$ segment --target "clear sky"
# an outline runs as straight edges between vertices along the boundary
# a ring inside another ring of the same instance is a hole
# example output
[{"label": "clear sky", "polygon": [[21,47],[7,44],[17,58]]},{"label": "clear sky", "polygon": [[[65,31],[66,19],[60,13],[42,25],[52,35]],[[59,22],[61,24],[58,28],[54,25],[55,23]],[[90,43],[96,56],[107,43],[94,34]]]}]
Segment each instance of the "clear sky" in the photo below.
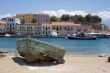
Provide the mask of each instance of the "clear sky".
[{"label": "clear sky", "polygon": [[90,13],[93,12],[97,12],[106,10],[110,10],[110,0],[0,0],[0,14],[4,14],[8,13],[12,14],[28,12],[37,12],[45,10],[54,10],[63,9],[72,11],[75,10],[80,10],[85,11]]},{"label": "clear sky", "polygon": [[[7,14],[10,15],[8,14],[14,15],[18,13],[36,13],[46,11],[47,14],[49,10],[54,12],[50,12],[51,14],[54,13],[54,15],[56,10],[58,15],[59,13],[58,9],[59,10],[62,9],[66,10],[66,12],[74,13],[73,11],[83,11],[83,15],[85,13],[93,13],[97,14],[103,18],[103,22],[109,24],[110,26],[110,0],[0,0],[0,18],[4,16],[7,16]],[[63,12],[65,12],[64,10]],[[78,12],[74,12],[76,13]],[[79,13],[80,15],[80,12]]]}]

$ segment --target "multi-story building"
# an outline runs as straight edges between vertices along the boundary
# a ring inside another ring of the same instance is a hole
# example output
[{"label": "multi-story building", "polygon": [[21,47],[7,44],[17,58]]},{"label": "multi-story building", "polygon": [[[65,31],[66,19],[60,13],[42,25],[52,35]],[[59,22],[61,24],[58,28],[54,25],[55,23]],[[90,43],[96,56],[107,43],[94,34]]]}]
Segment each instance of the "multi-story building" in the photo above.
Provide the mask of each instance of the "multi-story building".
[{"label": "multi-story building", "polygon": [[49,25],[51,25],[53,31],[54,30],[57,32],[58,36],[67,36],[68,34],[71,35],[75,33],[80,29],[81,25],[80,24],[76,24],[72,22],[53,22]]},{"label": "multi-story building", "polygon": [[49,22],[49,15],[45,14],[18,14],[17,13],[16,18],[19,18],[20,19],[22,24],[26,24],[39,23],[45,23]]},{"label": "multi-story building", "polygon": [[0,36],[4,35],[6,32],[6,28],[5,25],[6,27],[6,22],[0,21]]},{"label": "multi-story building", "polygon": [[20,19],[18,19],[14,17],[7,17],[0,19],[5,22],[6,22],[6,33],[11,34],[13,35],[15,31],[15,26],[16,24],[20,24]]},{"label": "multi-story building", "polygon": [[15,35],[18,36],[24,37],[28,35],[32,36],[33,37],[41,37],[50,36],[51,30],[51,26],[46,24],[30,24],[32,25],[28,24],[23,24],[21,25],[16,25],[15,31]]},{"label": "multi-story building", "polygon": [[29,35],[35,37],[44,37],[51,36],[51,35],[55,29],[56,33],[57,31],[58,36],[67,36],[69,34],[75,34],[73,33],[77,32],[77,30],[81,28],[81,25],[79,24],[75,24],[71,22],[52,22],[54,23],[50,23],[38,24],[30,24],[32,25],[28,24],[20,25],[16,25],[16,31],[15,29],[16,33],[16,36],[25,36]]},{"label": "multi-story building", "polygon": [[49,21],[49,15],[47,14],[36,14],[37,23],[48,23]]},{"label": "multi-story building", "polygon": [[42,31],[42,36],[45,36],[43,37],[47,36],[51,36],[52,28],[53,27],[49,24],[43,24],[41,25]]},{"label": "multi-story building", "polygon": [[37,37],[42,35],[41,25],[39,24],[30,24],[32,25],[28,24],[23,24],[21,25],[16,25],[15,30],[15,34],[16,36],[20,36],[24,37],[28,35],[32,36],[33,37]]},{"label": "multi-story building", "polygon": [[34,16],[36,15],[34,14],[17,14],[16,17],[17,18],[21,20],[21,24],[27,24],[36,23],[36,20]]}]

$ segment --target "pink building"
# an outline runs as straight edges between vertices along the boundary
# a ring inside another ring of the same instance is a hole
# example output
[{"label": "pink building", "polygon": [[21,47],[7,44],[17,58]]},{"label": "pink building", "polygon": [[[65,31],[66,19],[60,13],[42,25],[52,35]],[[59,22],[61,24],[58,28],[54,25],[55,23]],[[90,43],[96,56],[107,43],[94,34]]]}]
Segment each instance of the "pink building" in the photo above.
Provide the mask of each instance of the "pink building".
[{"label": "pink building", "polygon": [[49,15],[47,14],[35,14],[36,16],[35,15],[36,19],[36,22],[39,23],[48,23],[49,21]]}]

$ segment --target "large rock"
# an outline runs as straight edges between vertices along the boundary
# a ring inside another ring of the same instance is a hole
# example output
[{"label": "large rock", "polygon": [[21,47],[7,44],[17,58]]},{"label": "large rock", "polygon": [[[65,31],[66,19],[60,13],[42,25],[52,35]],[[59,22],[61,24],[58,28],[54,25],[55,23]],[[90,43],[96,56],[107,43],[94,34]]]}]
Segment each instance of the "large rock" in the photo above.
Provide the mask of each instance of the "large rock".
[{"label": "large rock", "polygon": [[108,62],[110,62],[110,57],[108,57]]},{"label": "large rock", "polygon": [[105,54],[100,54],[97,56],[101,57],[105,57],[107,55]]}]

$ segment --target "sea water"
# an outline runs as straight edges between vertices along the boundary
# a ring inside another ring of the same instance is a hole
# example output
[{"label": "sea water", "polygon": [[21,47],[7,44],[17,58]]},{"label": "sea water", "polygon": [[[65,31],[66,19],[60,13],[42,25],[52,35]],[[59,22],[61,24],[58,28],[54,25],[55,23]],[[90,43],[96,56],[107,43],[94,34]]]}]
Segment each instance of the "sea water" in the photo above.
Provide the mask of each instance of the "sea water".
[{"label": "sea water", "polygon": [[[44,41],[58,46],[66,48],[67,53],[76,54],[76,55],[80,54],[81,56],[81,54],[84,55],[90,55],[105,54],[110,55],[110,38],[103,39],[91,40],[71,40],[64,38],[35,38],[38,40]],[[16,49],[16,42],[17,38],[0,38],[0,50],[11,52],[14,52]]]}]

